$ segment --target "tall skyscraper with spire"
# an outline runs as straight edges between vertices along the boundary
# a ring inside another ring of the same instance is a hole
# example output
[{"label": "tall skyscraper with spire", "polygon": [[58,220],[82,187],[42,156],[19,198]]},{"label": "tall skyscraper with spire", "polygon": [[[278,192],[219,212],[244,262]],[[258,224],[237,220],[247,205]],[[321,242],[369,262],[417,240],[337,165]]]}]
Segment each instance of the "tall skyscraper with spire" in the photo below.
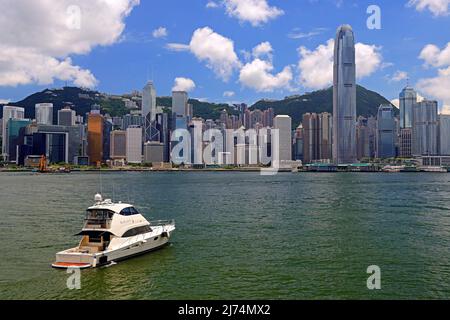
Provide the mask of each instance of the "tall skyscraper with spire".
[{"label": "tall skyscraper with spire", "polygon": [[350,164],[357,162],[356,135],[356,73],[355,50],[355,40],[352,28],[348,25],[343,25],[338,28],[335,41],[334,55],[333,108],[333,159],[335,164]]},{"label": "tall skyscraper with spire", "polygon": [[143,89],[142,100],[142,113],[144,128],[143,132],[144,136],[144,142],[153,141],[153,135],[155,130],[153,129],[156,118],[156,90],[154,86],[153,81],[149,81]]}]

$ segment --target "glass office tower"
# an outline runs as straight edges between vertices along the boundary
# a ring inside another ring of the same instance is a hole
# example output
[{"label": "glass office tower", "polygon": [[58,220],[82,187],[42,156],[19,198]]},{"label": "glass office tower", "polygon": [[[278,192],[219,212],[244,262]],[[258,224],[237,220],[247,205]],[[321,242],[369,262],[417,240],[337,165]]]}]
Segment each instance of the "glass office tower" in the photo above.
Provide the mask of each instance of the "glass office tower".
[{"label": "glass office tower", "polygon": [[344,25],[338,28],[335,42],[334,57],[333,106],[333,159],[335,164],[350,164],[357,162],[356,145],[356,75],[355,50],[355,42],[353,30],[350,25]]}]

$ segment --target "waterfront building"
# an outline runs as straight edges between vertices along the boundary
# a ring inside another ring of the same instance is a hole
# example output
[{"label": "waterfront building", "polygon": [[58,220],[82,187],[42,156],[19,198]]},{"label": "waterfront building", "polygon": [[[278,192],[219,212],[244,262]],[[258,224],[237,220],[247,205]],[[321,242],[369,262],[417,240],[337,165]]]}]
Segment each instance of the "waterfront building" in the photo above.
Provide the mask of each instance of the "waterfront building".
[{"label": "waterfront building", "polygon": [[332,128],[333,124],[333,118],[331,114],[326,112],[319,114],[319,160],[324,161],[332,160],[332,136],[333,132]]},{"label": "waterfront building", "polygon": [[[274,120],[274,129],[279,129],[279,161],[292,161],[292,120],[290,116],[284,115],[278,115]],[[272,149],[272,155],[275,153]]]},{"label": "waterfront building", "polygon": [[357,160],[361,161],[362,159],[367,158],[371,158],[370,149],[370,131],[368,125],[368,119],[364,117],[360,116],[358,119],[356,128],[357,146]]},{"label": "waterfront building", "polygon": [[425,156],[438,155],[438,105],[437,101],[424,100],[424,101],[416,103],[413,107],[413,125],[412,148],[412,152],[414,156]]},{"label": "waterfront building", "polygon": [[8,162],[17,162],[17,154],[18,154],[17,150],[19,146],[23,144],[24,134],[20,134],[22,129],[31,123],[31,120],[27,119],[18,119],[10,118],[7,123],[6,128],[8,143]]},{"label": "waterfront building", "polygon": [[110,137],[111,139],[111,133],[113,130],[113,125],[111,121],[105,119],[104,121],[103,130],[103,162],[105,162],[110,159],[110,151],[111,145],[110,147],[111,142]]},{"label": "waterfront building", "polygon": [[127,139],[126,142],[126,159],[127,163],[134,164],[138,164],[142,163],[142,134],[143,128],[138,126],[129,126],[126,132]]},{"label": "waterfront building", "polygon": [[392,158],[396,156],[395,147],[395,136],[396,128],[395,130],[394,111],[392,105],[381,105],[379,108],[377,118],[377,135],[376,142],[377,140],[376,158],[383,159],[388,158]]},{"label": "waterfront building", "polygon": [[76,123],[76,112],[69,107],[66,107],[58,111],[58,125],[63,126],[74,126]]},{"label": "waterfront building", "polygon": [[148,142],[144,144],[144,163],[147,164],[153,164],[165,162],[164,159],[164,144],[159,142],[153,141],[152,142]]},{"label": "waterfront building", "polygon": [[318,117],[316,113],[307,113],[303,115],[302,127],[303,129],[303,162],[307,164],[312,163],[320,159],[319,152],[320,154],[319,138],[319,134],[320,130],[319,125],[319,121]]},{"label": "waterfront building", "polygon": [[116,130],[111,132],[111,136],[110,139],[111,143],[110,148],[110,159],[115,160],[127,159],[126,158],[126,144],[127,140],[126,131],[120,130]]},{"label": "waterfront building", "polygon": [[7,161],[8,157],[8,149],[9,151],[8,145],[7,124],[7,122],[11,119],[24,119],[25,113],[25,109],[20,107],[10,106],[3,106],[2,119],[2,154],[3,156]]},{"label": "waterfront building", "polygon": [[439,154],[442,156],[450,156],[450,115],[441,115],[443,114],[439,115]]},{"label": "waterfront building", "polygon": [[399,145],[399,156],[402,158],[408,158],[412,157],[412,136],[413,132],[412,128],[402,128],[401,130],[400,128]]},{"label": "waterfront building", "polygon": [[348,25],[343,25],[338,28],[336,36],[334,52],[334,68],[333,91],[333,158],[335,164],[350,164],[356,162],[356,74],[355,51],[355,40],[352,28]]},{"label": "waterfront building", "polygon": [[53,104],[51,103],[41,103],[35,105],[35,116],[37,124],[48,125],[53,125]]},{"label": "waterfront building", "polygon": [[300,124],[297,128],[295,132],[294,143],[294,160],[298,160],[304,162],[304,130],[302,124]]},{"label": "waterfront building", "polygon": [[103,145],[104,119],[102,115],[95,110],[88,115],[87,123],[88,121],[87,130],[87,155],[92,165],[97,165],[102,162],[103,158]]}]

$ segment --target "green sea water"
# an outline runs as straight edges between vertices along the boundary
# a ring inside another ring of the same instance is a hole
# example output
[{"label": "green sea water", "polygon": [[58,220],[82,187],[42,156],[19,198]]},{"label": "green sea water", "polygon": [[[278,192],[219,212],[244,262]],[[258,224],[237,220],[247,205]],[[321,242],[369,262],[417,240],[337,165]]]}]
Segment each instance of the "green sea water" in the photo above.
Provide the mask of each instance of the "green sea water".
[{"label": "green sea water", "polygon": [[[323,174],[282,174],[272,177],[263,177],[256,173],[200,173],[112,173],[99,175],[94,173],[60,175],[0,174],[0,299],[409,299],[450,299],[450,174],[365,174],[361,173]],[[66,285],[69,273],[50,268],[56,252],[75,246],[79,239],[74,236],[82,226],[85,209],[93,203],[93,195],[101,190],[106,197],[133,203],[149,219],[176,219],[177,227],[170,245],[159,251],[119,263],[111,267],[81,271],[81,290],[69,290]],[[381,290],[367,290],[367,266],[376,265],[381,268]]]}]

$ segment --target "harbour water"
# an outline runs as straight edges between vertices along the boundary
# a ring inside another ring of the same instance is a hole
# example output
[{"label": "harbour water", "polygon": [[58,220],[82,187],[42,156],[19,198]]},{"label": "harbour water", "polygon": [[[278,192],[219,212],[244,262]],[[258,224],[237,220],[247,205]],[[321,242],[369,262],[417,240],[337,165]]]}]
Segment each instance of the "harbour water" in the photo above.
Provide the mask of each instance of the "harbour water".
[{"label": "harbour water", "polygon": [[[0,238],[1,242],[0,299],[350,299],[450,299],[450,174],[366,174],[360,173],[326,174],[282,174],[272,177],[263,177],[256,173],[200,173],[113,173],[100,175],[96,173],[75,173],[64,175],[0,174]],[[82,226],[85,209],[93,203],[93,197],[101,188],[105,196],[132,203],[149,219],[176,219],[177,227],[169,247],[157,252],[121,262],[111,267],[81,271],[81,290],[68,290],[66,283],[70,275],[63,271],[49,268],[56,252],[76,245],[79,239],[73,236]],[[382,290],[371,291],[367,289],[367,267],[376,264],[381,268]]]}]

